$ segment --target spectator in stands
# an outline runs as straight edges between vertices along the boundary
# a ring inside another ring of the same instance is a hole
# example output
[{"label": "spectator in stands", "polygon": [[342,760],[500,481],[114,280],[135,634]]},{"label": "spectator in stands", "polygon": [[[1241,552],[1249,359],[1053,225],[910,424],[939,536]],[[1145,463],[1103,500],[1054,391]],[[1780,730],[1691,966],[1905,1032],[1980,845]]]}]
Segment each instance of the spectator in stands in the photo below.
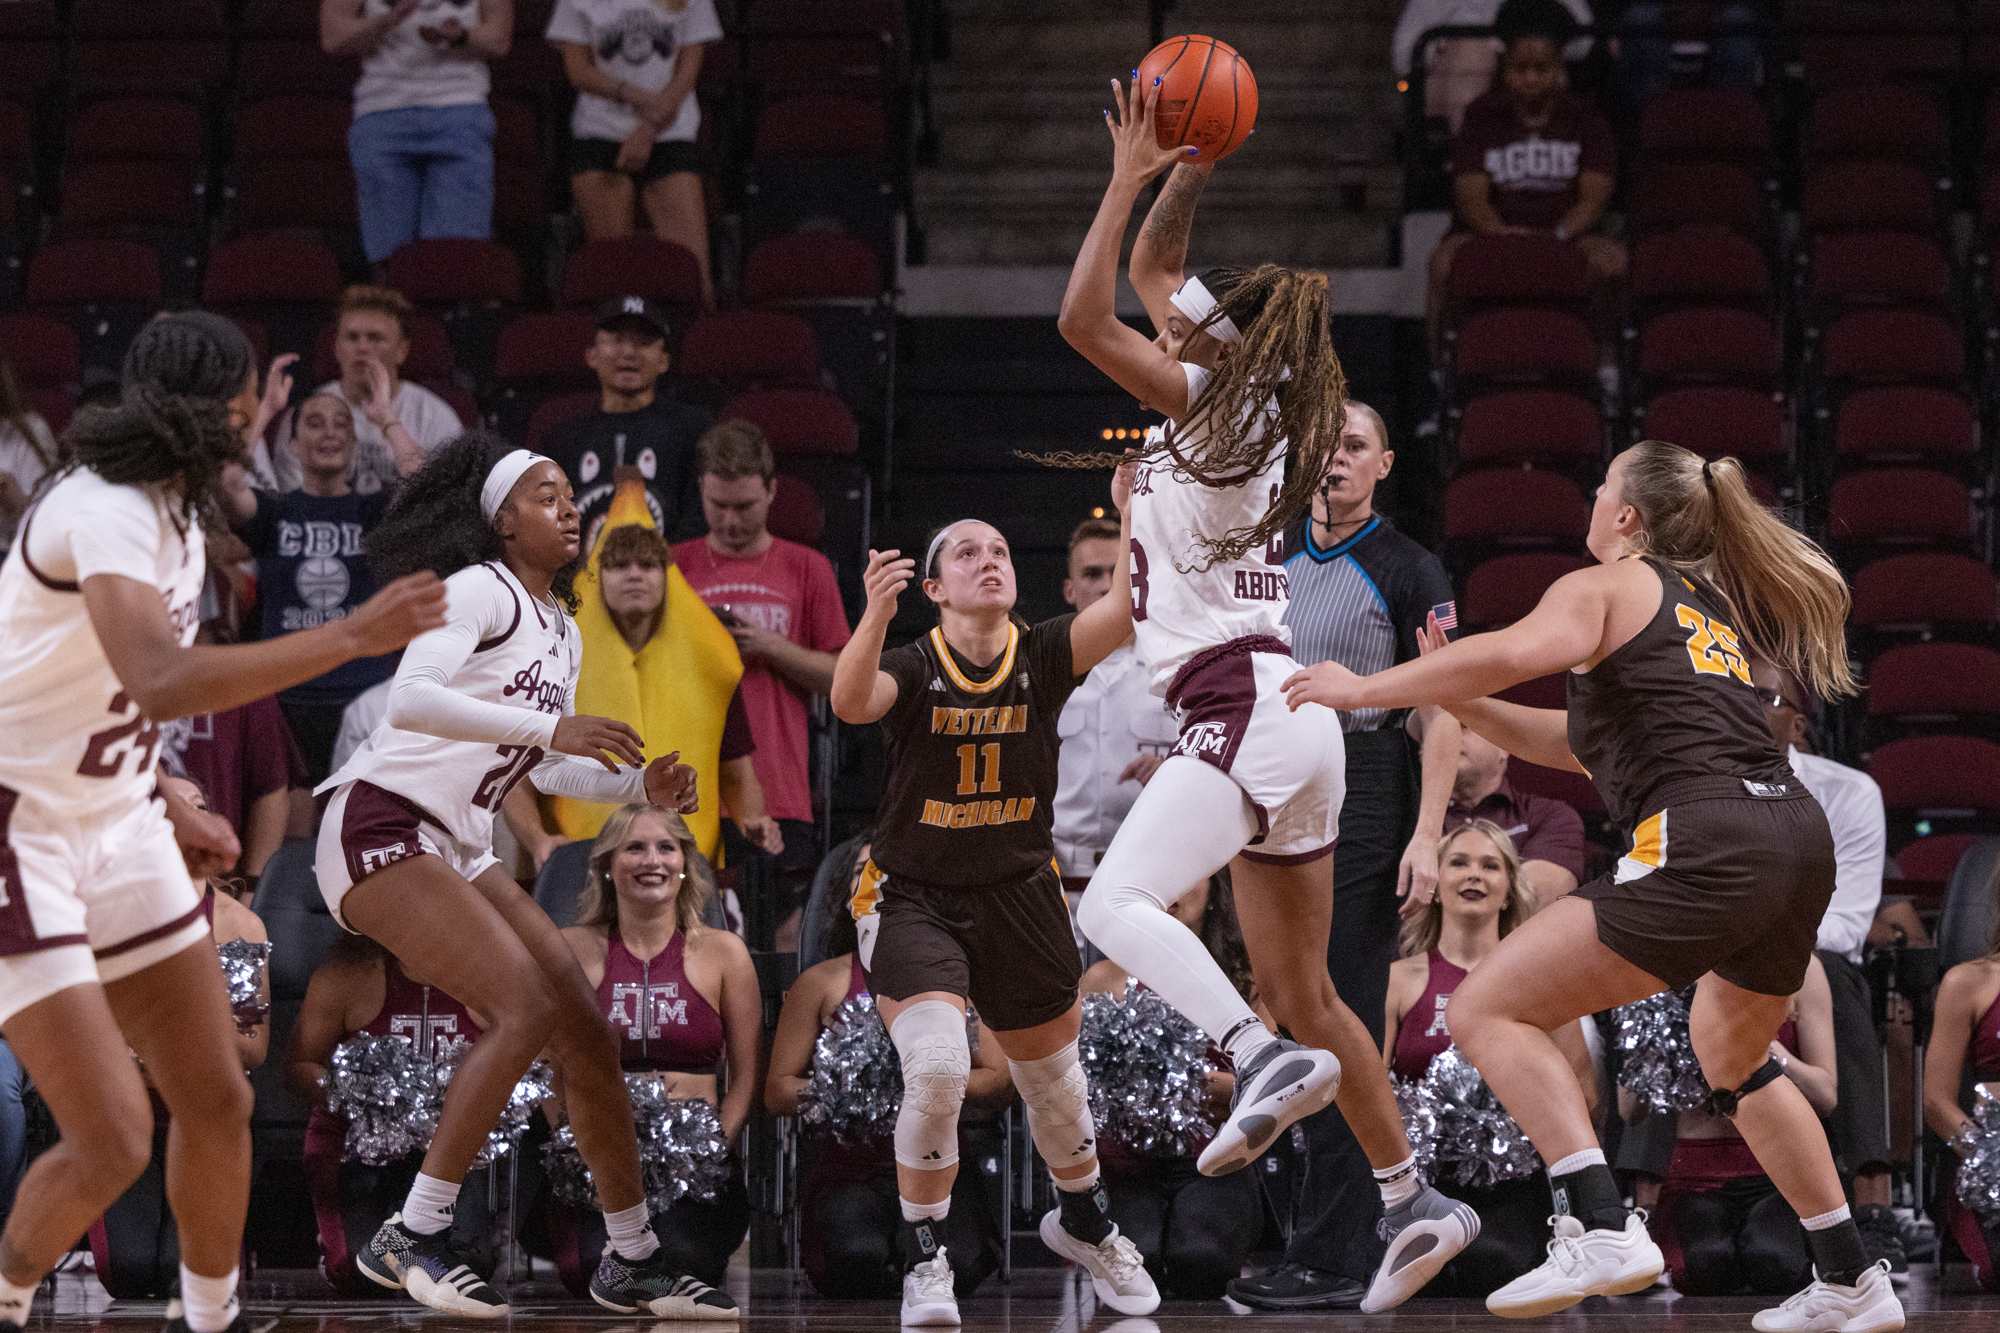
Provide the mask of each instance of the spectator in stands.
[{"label": "spectator in stands", "polygon": [[558,0],[546,32],[547,39],[561,48],[566,74],[577,92],[572,118],[572,189],[586,239],[627,236],[634,231],[635,202],[642,206],[656,236],[688,248],[699,263],[703,305],[713,307],[704,192],[696,140],[702,113],[694,91],[708,44],[724,36],[713,0]]},{"label": "spectator in stands", "polygon": [[1830,1142],[1843,1172],[1851,1176],[1855,1220],[1872,1261],[1887,1259],[1894,1273],[1907,1273],[1908,1262],[1892,1207],[1882,1040],[1875,1024],[1871,985],[1861,968],[1862,952],[1882,898],[1887,851],[1886,813],[1879,785],[1864,772],[1803,750],[1813,717],[1813,698],[1792,675],[1767,662],[1752,663],[1752,680],[1766,707],[1766,720],[1796,774],[1824,810],[1833,836],[1836,859],[1835,891],[1818,928],[1817,949],[1831,996],[1840,1097],[1828,1124]]},{"label": "spectator in stands", "polygon": [[39,482],[62,462],[62,449],[45,420],[32,409],[10,363],[0,355],[0,555],[12,548],[17,524]]},{"label": "spectator in stands", "polygon": [[[1987,956],[1956,965],[1945,973],[1936,996],[1932,1035],[1925,1054],[1923,1097],[1925,1124],[1961,1158],[1973,1154],[1978,1127],[1966,1108],[1983,1088],[2000,1097],[2000,926],[1996,926]],[[1974,1268],[1975,1278],[1983,1291],[2000,1290],[2000,1275],[1996,1275],[1995,1257],[2000,1255],[2000,1214],[1979,1215],[1967,1209],[1947,1180],[1943,1189],[1945,1222]]]},{"label": "spectator in stands", "polygon": [[1508,834],[1521,858],[1522,873],[1542,906],[1575,890],[1585,872],[1584,826],[1580,815],[1567,802],[1521,790],[1508,780],[1508,753],[1465,727],[1460,734],[1457,773],[1445,819],[1447,831],[1473,819],[1487,819]]},{"label": "spectator in stands", "polygon": [[[1178,726],[1170,709],[1149,689],[1149,671],[1131,639],[1093,668],[1067,699],[1057,722],[1061,742],[1052,834],[1072,913],[1097,864],[1146,781],[1161,764],[1177,739]],[[1084,519],[1069,537],[1067,574],[1062,589],[1064,601],[1080,612],[1109,593],[1119,552],[1119,521],[1108,516]]]},{"label": "spectator in stands", "polygon": [[[1673,85],[1676,42],[1698,42],[1705,47],[1704,82],[1711,86],[1747,91],[1756,90],[1761,70],[1760,16],[1757,5],[1736,0],[1716,6],[1689,7],[1666,3],[1662,0],[1635,0],[1626,4],[1617,21],[1617,76],[1609,85],[1622,104],[1635,112]],[[1680,11],[1691,10],[1699,18],[1691,28]]]},{"label": "spectator in stands", "polygon": [[600,382],[600,410],[556,425],[543,440],[539,451],[562,466],[571,480],[580,514],[582,550],[593,550],[611,504],[621,468],[632,468],[643,483],[655,527],[672,541],[693,537],[701,532],[701,512],[694,457],[696,443],[711,421],[709,414],[672,396],[661,382],[672,362],[666,344],[670,329],[664,312],[641,296],[629,296],[608,301],[600,310],[593,344],[584,357]]},{"label": "spectator in stands", "polygon": [[[363,539],[387,509],[393,490],[358,494],[352,483],[357,443],[352,411],[340,394],[322,389],[306,399],[296,414],[290,449],[301,470],[299,486],[278,495],[252,490],[246,471],[232,468],[224,477],[231,520],[258,565],[258,595],[263,639],[344,619],[376,591],[377,581],[363,550]],[[284,715],[306,759],[307,786],[315,786],[331,772],[331,753],[345,707],[358,694],[393,675],[398,656],[391,654],[353,661],[278,696]]]},{"label": "spectator in stands", "polygon": [[[366,936],[344,933],[312,976],[294,1027],[283,1071],[284,1087],[310,1110],[305,1132],[304,1171],[318,1226],[322,1274],[344,1295],[360,1297],[380,1290],[353,1263],[385,1220],[399,1208],[421,1164],[421,1152],[378,1167],[345,1157],[346,1118],[328,1110],[325,1080],[336,1048],[351,1038],[400,1035],[436,1064],[451,1056],[457,1047],[477,1041],[483,1027],[479,1017],[420,977],[410,975],[394,956]],[[463,1253],[474,1255],[482,1277],[491,1278],[493,1261],[484,1167],[469,1173],[451,1225]]]},{"label": "spectator in stands", "polygon": [[270,855],[282,844],[290,825],[293,790],[310,788],[307,766],[274,695],[230,710],[174,719],[162,724],[161,763],[169,774],[188,779],[206,794],[203,807],[226,819],[242,845],[240,860],[229,871],[231,889],[247,901]]},{"label": "spectator in stands", "polygon": [[[1466,107],[1491,88],[1498,65],[1498,49],[1494,40],[1478,38],[1441,38],[1427,47],[1424,84],[1426,116],[1444,119],[1453,135],[1459,131]],[[1494,24],[1501,0],[1406,0],[1392,39],[1392,64],[1398,79],[1408,79],[1413,71],[1417,43],[1429,29],[1448,26],[1484,26]],[[1589,26],[1595,20],[1586,0],[1562,0],[1579,25]],[[1564,48],[1565,60],[1579,60],[1589,53],[1590,39],[1581,37]]]},{"label": "spectator in stands", "polygon": [[494,192],[493,141],[496,123],[488,101],[490,78],[487,62],[506,56],[512,39],[513,0],[320,0],[321,45],[331,55],[360,57],[363,71],[354,91],[355,118],[348,134],[365,255],[378,265],[408,241],[443,237],[487,238],[491,232]]},{"label": "spectator in stands", "polygon": [[[425,387],[399,378],[409,353],[413,306],[400,292],[379,286],[355,285],[344,290],[338,310],[334,350],[341,377],[320,386],[313,392],[338,396],[350,409],[356,444],[351,485],[355,494],[366,495],[389,488],[421,466],[431,451],[461,433],[465,427],[447,401]],[[281,492],[302,485],[302,461],[291,446],[290,431],[282,425],[271,463]]]},{"label": "spectator in stands", "polygon": [[1616,312],[1616,288],[1627,267],[1624,246],[1596,232],[1615,184],[1616,151],[1610,127],[1589,103],[1569,91],[1562,48],[1576,34],[1576,19],[1558,0],[1506,0],[1495,19],[1503,44],[1500,83],[1469,106],[1452,146],[1456,226],[1430,256],[1427,316],[1433,359],[1441,357],[1443,316],[1451,268],[1458,252],[1470,237],[1548,233],[1578,246],[1591,273],[1606,334]]},{"label": "spectator in stands", "polygon": [[774,456],[762,432],[752,423],[732,419],[713,426],[700,438],[696,451],[698,482],[709,534],[674,546],[672,555],[684,578],[730,631],[745,666],[739,688],[756,748],[754,764],[769,815],[777,821],[787,848],[785,898],[779,905],[779,915],[803,906],[803,891],[818,860],[809,770],[809,703],[830,689],[836,655],[851,635],[830,562],[817,550],[773,536],[766,523],[776,489]]}]

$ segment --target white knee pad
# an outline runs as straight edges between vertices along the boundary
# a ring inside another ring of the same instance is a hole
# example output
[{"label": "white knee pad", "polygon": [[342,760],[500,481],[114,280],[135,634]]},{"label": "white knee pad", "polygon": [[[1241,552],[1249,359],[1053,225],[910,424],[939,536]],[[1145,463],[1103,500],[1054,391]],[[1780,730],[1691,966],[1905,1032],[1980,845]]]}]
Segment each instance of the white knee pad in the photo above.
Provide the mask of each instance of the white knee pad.
[{"label": "white knee pad", "polygon": [[957,1123],[971,1066],[964,1009],[942,1001],[923,1001],[909,1006],[896,1019],[889,1032],[900,1057],[904,1095],[893,1134],[897,1163],[922,1171],[952,1166],[958,1160]]},{"label": "white knee pad", "polygon": [[1052,1167],[1078,1166],[1096,1157],[1094,1122],[1088,1106],[1088,1083],[1078,1058],[1077,1042],[1072,1042],[1056,1053],[1030,1062],[1009,1061],[1012,1078],[1025,1103],[1031,1135],[1044,1160]]}]

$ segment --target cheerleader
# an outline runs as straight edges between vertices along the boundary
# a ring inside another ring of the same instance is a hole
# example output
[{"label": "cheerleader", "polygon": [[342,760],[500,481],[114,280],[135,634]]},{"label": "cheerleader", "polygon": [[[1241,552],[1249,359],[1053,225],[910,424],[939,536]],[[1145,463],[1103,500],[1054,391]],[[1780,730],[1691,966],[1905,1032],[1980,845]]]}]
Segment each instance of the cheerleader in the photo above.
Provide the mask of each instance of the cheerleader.
[{"label": "cheerleader", "polygon": [[[748,1233],[750,1205],[742,1170],[734,1160],[758,1081],[762,1002],[755,966],[740,937],[701,923],[702,906],[715,894],[713,875],[685,821],[674,811],[633,803],[611,813],[592,845],[586,888],[579,901],[577,924],[563,931],[620,1046],[621,1068],[657,1080],[670,1098],[700,1098],[715,1106],[733,1164],[713,1201],[684,1197],[653,1220],[669,1264],[713,1287],[721,1287],[729,1258]],[[572,1214],[557,1221],[558,1269],[571,1292],[581,1295],[588,1281],[584,1259],[601,1252],[605,1239],[594,1217],[578,1219]],[[727,1092],[719,1089],[718,1069],[727,1060]]]},{"label": "cheerleader", "polygon": [[[887,760],[875,840],[855,913],[877,917],[861,960],[901,1061],[905,1092],[895,1132],[906,1267],[903,1322],[956,1325],[959,1320],[944,1234],[958,1158],[957,1122],[971,1068],[964,1013],[968,998],[995,1034],[1026,1107],[1031,1135],[1053,1175],[1060,1206],[1042,1217],[1039,1235],[1055,1253],[1088,1269],[1099,1300],[1124,1314],[1146,1314],[1158,1306],[1159,1294],[1138,1253],[1109,1218],[1077,1047],[1081,966],[1054,857],[1052,807],[1057,785],[1057,716],[1081,677],[1129,638],[1135,608],[1122,559],[1112,592],[1085,610],[1026,627],[1013,618],[1015,575],[1006,538],[983,521],[963,520],[940,529],[929,542],[921,566],[923,592],[938,607],[939,623],[924,639],[884,654],[883,641],[901,590],[919,570],[896,551],[872,552],[863,579],[869,602],[855,633],[837,660],[831,703],[837,716],[854,724],[882,721]],[[1112,496],[1122,511],[1130,505],[1130,471],[1120,468]]]},{"label": "cheerleader", "polygon": [[119,405],[81,411],[66,435],[75,463],[43,487],[22,518],[0,585],[0,880],[0,1031],[51,1109],[62,1138],[27,1170],[0,1238],[0,1324],[24,1325],[36,1285],[104,1210],[146,1169],[154,1120],[135,1052],[174,1120],[166,1149],[169,1203],[178,1226],[181,1301],[168,1328],[218,1333],[242,1322],[235,1291],[250,1178],[252,1098],[218,961],[193,881],[235,863],[240,849],[227,824],[157,785],[160,724],[179,716],[235,708],[359,658],[392,651],[442,620],[443,591],[430,574],[389,585],[341,622],[254,645],[196,646],[208,524],[220,527],[213,494],[224,467],[245,461],[245,435],[259,400],[249,345],[229,320],[201,312],[155,318],[129,347]]},{"label": "cheerleader", "polygon": [[[1291,669],[1282,532],[1305,514],[1342,436],[1346,379],[1332,345],[1326,276],[1267,265],[1180,277],[1194,200],[1163,193],[1135,246],[1131,277],[1161,335],[1151,341],[1121,321],[1116,310],[1117,257],[1133,204],[1145,183],[1193,150],[1160,150],[1152,127],[1157,88],[1120,90],[1114,80],[1113,177],[1072,272],[1059,323],[1064,337],[1116,383],[1171,419],[1140,451],[1134,494],[1130,577],[1138,648],[1152,670],[1152,689],[1181,713],[1179,742],[1141,793],[1099,865],[1078,911],[1084,934],[1207,1032],[1239,1071],[1233,1108],[1198,1162],[1205,1175],[1236,1170],[1256,1158],[1288,1125],[1336,1100],[1373,1168],[1383,1201],[1386,1255],[1359,1304],[1371,1312],[1406,1300],[1478,1233],[1477,1215],[1421,1182],[1374,1037],[1335,992],[1326,969],[1334,898],[1331,862],[1345,784],[1341,725],[1331,708],[1287,714],[1281,684]],[[1228,864],[1258,992],[1282,1028],[1312,1044],[1300,1045],[1270,1033],[1197,940],[1167,909],[1179,894]]]},{"label": "cheerleader", "polygon": [[569,612],[578,520],[568,482],[558,465],[475,430],[446,444],[407,481],[367,543],[368,554],[385,577],[423,568],[445,577],[449,599],[446,625],[413,641],[401,660],[383,724],[330,780],[316,857],[317,881],[336,921],[369,937],[487,1020],[480,1040],[456,1066],[434,1138],[402,1207],[355,1258],[365,1276],[439,1310],[478,1317],[504,1316],[507,1302],[472,1267],[449,1228],[461,1182],[530,1063],[546,1048],[561,1079],[569,1121],[596,1184],[610,1242],[589,1287],[593,1300],[614,1311],[672,1317],[735,1310],[728,1297],[671,1268],[647,1217],[629,1099],[619,1066],[617,1041],[598,1011],[594,991],[555,926],[491,853],[493,817],[513,786],[526,776],[543,792],[605,802],[691,803],[694,774],[669,754],[646,762],[639,736],[623,723],[572,713],[581,639]]},{"label": "cheerleader", "polygon": [[[1960,1091],[1967,1081],[2000,1096],[2000,926],[1996,928],[1985,957],[1959,964],[1945,972],[1936,998],[1934,1025],[1925,1060],[1924,1107],[1926,1124],[1962,1158],[1973,1151],[1979,1127],[1964,1107]],[[1996,1278],[1995,1258],[2000,1256],[2000,1215],[1981,1215],[1966,1207],[1953,1192],[1949,1194],[1945,1213],[1951,1231],[1972,1265],[1982,1290],[2000,1290],[2000,1278]]]},{"label": "cheerleader", "polygon": [[[1447,644],[1432,625],[1423,658],[1362,678],[1329,661],[1300,671],[1285,683],[1291,703],[1344,709],[1442,704],[1475,732],[1528,761],[1587,774],[1634,841],[1614,872],[1576,890],[1509,935],[1453,998],[1453,1035],[1548,1163],[1556,1216],[1547,1262],[1488,1297],[1489,1310],[1508,1317],[1540,1317],[1592,1296],[1645,1290],[1665,1265],[1640,1216],[1625,1209],[1581,1093],[1549,1033],[1581,1016],[1698,982],[1690,1018],[1691,1041],[1719,1105],[1806,1227],[1816,1277],[1802,1292],[1754,1318],[1761,1333],[1890,1333],[1904,1322],[1883,1264],[1870,1264],[1816,1112],[1770,1048],[1803,980],[1834,883],[1834,848],[1825,817],[1772,738],[1749,668],[1753,656],[1779,664],[1829,699],[1854,692],[1844,636],[1848,589],[1830,558],[1756,501],[1736,460],[1707,461],[1675,445],[1645,440],[1615,457],[1597,494],[1586,542],[1602,564],[1566,575],[1513,627]],[[1487,697],[1516,683],[1567,671],[1568,710],[1529,709]]]}]

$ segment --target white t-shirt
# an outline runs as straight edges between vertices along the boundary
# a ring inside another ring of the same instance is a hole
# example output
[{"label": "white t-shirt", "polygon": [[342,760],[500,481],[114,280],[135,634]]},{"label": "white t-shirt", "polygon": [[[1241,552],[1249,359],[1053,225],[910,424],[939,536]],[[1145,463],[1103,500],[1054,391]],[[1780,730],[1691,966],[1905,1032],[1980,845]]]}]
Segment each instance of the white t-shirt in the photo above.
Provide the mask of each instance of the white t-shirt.
[{"label": "white t-shirt", "polygon": [[494,814],[515,782],[530,775],[538,790],[606,804],[645,800],[642,768],[624,768],[614,775],[594,760],[549,753],[558,720],[572,712],[582,653],[580,631],[560,605],[533,597],[503,564],[492,561],[462,569],[446,580],[446,625],[414,639],[405,650],[390,692],[387,715],[364,744],[318,790],[323,792],[360,778],[413,802],[468,848],[491,848]]},{"label": "white t-shirt", "polygon": [[[360,403],[347,398],[338,380],[319,386],[313,394],[334,394],[349,404],[357,437],[351,485],[356,494],[372,494],[400,479],[395,452],[382,430],[366,417]],[[466,429],[450,405],[437,394],[417,384],[403,380],[393,399],[396,415],[413,438],[428,454]],[[291,414],[281,416],[276,440],[268,458],[272,488],[281,493],[300,488],[303,479],[300,464],[291,446]]]},{"label": "white t-shirt", "polygon": [[[58,445],[45,420],[36,413],[28,412],[22,417],[33,439],[33,445],[10,422],[0,417],[0,471],[11,477],[24,496],[31,495],[49,469],[44,460],[57,458]],[[0,513],[0,553],[12,548],[18,520]]]},{"label": "white t-shirt", "polygon": [[1089,878],[1142,789],[1140,782],[1119,777],[1140,754],[1167,755],[1178,736],[1177,721],[1161,700],[1150,693],[1148,666],[1129,641],[1098,663],[1068,697],[1058,717],[1057,732],[1061,741],[1052,833],[1059,867],[1065,878]]},{"label": "white t-shirt", "polygon": [[[435,30],[451,17],[468,29],[479,24],[480,0],[419,0],[417,10],[387,32],[374,53],[363,59],[361,75],[355,86],[355,116],[411,107],[442,107],[485,103],[490,89],[490,75],[485,61],[462,47],[453,50],[424,39],[423,30]],[[393,10],[391,0],[364,0],[363,14],[376,18]]]},{"label": "white t-shirt", "polygon": [[1842,955],[1859,965],[1863,946],[1881,901],[1887,849],[1885,806],[1879,785],[1864,772],[1819,756],[1804,754],[1792,747],[1787,755],[1794,772],[1822,807],[1832,832],[1836,854],[1835,889],[1818,929],[1816,947]]},{"label": "white t-shirt", "polygon": [[[545,35],[551,43],[575,43],[589,47],[598,69],[644,92],[657,92],[670,82],[679,51],[686,47],[718,40],[724,35],[712,0],[685,0],[677,11],[656,0],[558,0]],[[574,138],[619,141],[631,135],[639,123],[635,112],[614,101],[587,93],[578,94],[571,119]],[[691,92],[674,118],[656,135],[656,142],[695,140],[700,123],[698,100]]]},{"label": "white t-shirt", "polygon": [[77,818],[119,814],[150,798],[161,730],[129,701],[94,632],[79,585],[95,574],[117,574],[157,589],[184,647],[197,633],[206,554],[200,527],[173,508],[160,488],[113,485],[89,470],[78,469],[61,478],[23,517],[20,540],[0,571],[0,736],[0,785],[27,792]]},{"label": "white t-shirt", "polygon": [[[1289,599],[1280,539],[1231,561],[1213,561],[1203,541],[1259,524],[1282,489],[1286,447],[1276,444],[1253,475],[1198,481],[1172,455],[1152,458],[1138,467],[1132,491],[1132,580],[1137,650],[1151,669],[1151,692],[1163,696],[1179,668],[1201,651],[1247,636],[1269,636],[1290,644],[1290,630],[1283,622]],[[1188,381],[1188,401],[1192,405],[1206,385],[1210,373],[1197,365],[1180,363]],[[1249,425],[1250,439],[1263,439],[1263,419]],[[1173,428],[1193,441],[1201,426]],[[1148,437],[1149,447],[1157,443],[1164,428],[1155,427]]]}]

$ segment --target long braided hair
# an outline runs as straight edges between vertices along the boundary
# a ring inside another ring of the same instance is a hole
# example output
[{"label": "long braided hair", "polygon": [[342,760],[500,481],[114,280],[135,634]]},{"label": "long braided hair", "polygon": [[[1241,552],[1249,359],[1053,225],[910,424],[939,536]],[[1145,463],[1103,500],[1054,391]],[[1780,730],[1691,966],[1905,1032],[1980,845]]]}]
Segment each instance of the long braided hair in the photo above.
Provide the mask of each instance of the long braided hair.
[{"label": "long braided hair", "polygon": [[210,312],[192,311],[160,315],[141,328],[124,357],[120,401],[114,406],[81,408],[64,435],[73,463],[94,471],[107,482],[124,485],[178,484],[184,518],[221,530],[215,487],[226,464],[245,462],[246,443],[241,429],[231,422],[228,403],[248,385],[255,370],[251,345],[232,321]]},{"label": "long braided hair", "polygon": [[[1275,448],[1288,451],[1287,479],[1260,523],[1221,534],[1199,534],[1208,567],[1266,545],[1296,519],[1309,512],[1313,492],[1338,446],[1345,419],[1347,379],[1332,342],[1326,275],[1266,263],[1254,269],[1226,266],[1205,270],[1199,278],[1216,300],[1216,307],[1194,332],[1206,332],[1225,317],[1241,332],[1241,342],[1227,347],[1218,367],[1179,425],[1168,425],[1160,441],[1135,451],[1141,462],[1164,457],[1196,477],[1220,485],[1238,484],[1263,469]],[[1127,460],[1121,453],[1061,451],[1039,456],[1045,464],[1071,468],[1112,468]],[[1251,438],[1260,418],[1263,432]]]}]

